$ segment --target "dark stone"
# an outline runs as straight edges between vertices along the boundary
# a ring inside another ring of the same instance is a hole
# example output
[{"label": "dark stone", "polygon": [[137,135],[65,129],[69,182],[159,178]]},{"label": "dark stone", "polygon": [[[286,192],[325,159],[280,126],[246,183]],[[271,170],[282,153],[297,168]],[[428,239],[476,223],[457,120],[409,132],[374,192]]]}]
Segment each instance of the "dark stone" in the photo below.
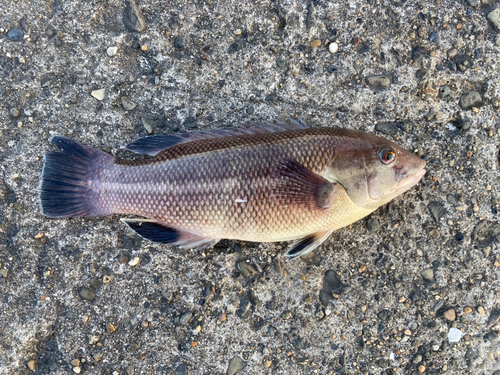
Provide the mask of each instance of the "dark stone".
[{"label": "dark stone", "polygon": [[243,296],[242,298],[241,296],[239,308],[236,312],[236,315],[241,318],[250,310],[251,304],[249,300],[245,297]]},{"label": "dark stone", "polygon": [[468,110],[474,107],[480,107],[484,104],[483,103],[480,93],[476,91],[470,91],[465,93],[461,96],[460,101],[459,103],[461,108],[465,110]]},{"label": "dark stone", "polygon": [[493,309],[488,319],[487,324],[488,327],[492,327],[497,324],[496,323],[500,321],[500,309]]},{"label": "dark stone", "polygon": [[323,286],[319,294],[319,298],[322,305],[325,307],[327,306],[331,298],[333,298],[332,293],[341,294],[343,289],[344,285],[340,279],[335,271],[330,270],[325,273],[323,280]]},{"label": "dark stone", "polygon": [[240,44],[237,42],[233,42],[229,47],[227,52],[230,54],[235,53],[240,49]]},{"label": "dark stone", "polygon": [[493,341],[498,339],[499,335],[498,333],[494,331],[491,331],[487,333],[483,336],[483,339],[486,341]]},{"label": "dark stone", "polygon": [[445,208],[442,203],[435,201],[428,204],[428,208],[432,216],[436,222],[437,223],[439,223],[441,218],[445,216],[447,214],[447,210]]},{"label": "dark stone", "polygon": [[187,371],[186,366],[185,364],[180,364],[176,369],[174,375],[186,375]]},{"label": "dark stone", "polygon": [[428,53],[427,49],[424,48],[419,46],[414,46],[411,53],[412,60],[415,62],[418,62],[422,60],[427,57],[428,57]]},{"label": "dark stone", "polygon": [[293,346],[297,349],[301,350],[306,348],[307,346],[304,340],[303,339],[299,337],[294,341]]},{"label": "dark stone", "polygon": [[390,314],[389,310],[385,309],[381,311],[377,314],[378,318],[385,321],[386,320],[389,318],[389,314]]},{"label": "dark stone", "polygon": [[491,221],[483,220],[477,224],[473,231],[472,235],[472,239],[476,245],[480,248],[484,248],[489,246],[495,242],[500,234],[500,223]]},{"label": "dark stone", "polygon": [[428,38],[430,42],[434,43],[438,43],[439,39],[439,35],[438,32],[432,32],[430,33]]},{"label": "dark stone", "polygon": [[380,224],[378,219],[374,218],[368,218],[366,222],[366,228],[370,231],[376,231],[380,228]]},{"label": "dark stone", "polygon": [[22,41],[23,39],[23,33],[21,30],[17,29],[11,29],[7,34],[7,36],[10,40],[15,41]]},{"label": "dark stone", "polygon": [[397,135],[400,131],[400,127],[402,124],[398,122],[380,122],[375,126],[375,130],[382,133],[393,136]]},{"label": "dark stone", "polygon": [[185,127],[191,129],[196,127],[196,119],[192,116],[188,116],[190,117],[187,117],[183,124]]},{"label": "dark stone", "polygon": [[184,46],[184,42],[182,37],[178,36],[174,38],[173,44],[175,48],[182,49]]},{"label": "dark stone", "polygon": [[273,101],[275,97],[275,95],[273,94],[269,94],[269,95],[265,97],[265,101]]},{"label": "dark stone", "polygon": [[125,27],[131,31],[140,32],[145,31],[146,25],[141,11],[134,0],[126,0],[126,6],[123,15],[123,20]]},{"label": "dark stone", "polygon": [[418,69],[416,72],[416,77],[419,78],[423,78],[427,73],[428,72],[427,69],[421,68],[423,69]]}]

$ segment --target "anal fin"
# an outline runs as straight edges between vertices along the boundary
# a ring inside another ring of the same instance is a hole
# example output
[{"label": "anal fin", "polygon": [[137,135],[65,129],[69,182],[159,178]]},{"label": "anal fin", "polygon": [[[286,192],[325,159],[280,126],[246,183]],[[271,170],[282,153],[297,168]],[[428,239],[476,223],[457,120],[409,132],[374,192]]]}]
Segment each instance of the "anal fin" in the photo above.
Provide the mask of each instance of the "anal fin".
[{"label": "anal fin", "polygon": [[306,254],[312,251],[326,240],[333,231],[327,231],[314,233],[300,239],[292,244],[286,254],[288,259],[292,259],[297,258]]},{"label": "anal fin", "polygon": [[190,249],[195,248],[201,250],[209,248],[215,245],[220,240],[201,236],[184,231],[178,229],[153,220],[140,218],[134,219],[122,218],[121,221],[125,223],[132,230],[145,239],[153,242],[173,245],[183,249]]}]

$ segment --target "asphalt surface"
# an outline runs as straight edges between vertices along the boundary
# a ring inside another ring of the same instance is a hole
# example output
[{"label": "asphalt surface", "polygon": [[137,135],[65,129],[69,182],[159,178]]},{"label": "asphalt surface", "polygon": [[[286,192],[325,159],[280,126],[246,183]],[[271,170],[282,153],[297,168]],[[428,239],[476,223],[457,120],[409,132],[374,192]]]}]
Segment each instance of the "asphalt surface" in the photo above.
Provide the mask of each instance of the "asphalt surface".
[{"label": "asphalt surface", "polygon": [[[498,374],[500,370],[500,265],[498,203],[500,64],[500,12],[497,0],[423,1],[146,1],[0,1],[0,374],[418,374]],[[44,153],[55,149],[48,141],[52,134],[61,134],[122,157],[134,157],[119,147],[145,135],[226,128],[246,122],[300,116],[313,126],[353,128],[385,136],[428,161],[428,172],[420,184],[367,218],[335,233],[323,246],[304,258],[288,263],[283,255],[289,245],[223,241],[209,251],[184,251],[142,240],[115,217],[92,219],[48,219],[40,213],[38,194]]]}]

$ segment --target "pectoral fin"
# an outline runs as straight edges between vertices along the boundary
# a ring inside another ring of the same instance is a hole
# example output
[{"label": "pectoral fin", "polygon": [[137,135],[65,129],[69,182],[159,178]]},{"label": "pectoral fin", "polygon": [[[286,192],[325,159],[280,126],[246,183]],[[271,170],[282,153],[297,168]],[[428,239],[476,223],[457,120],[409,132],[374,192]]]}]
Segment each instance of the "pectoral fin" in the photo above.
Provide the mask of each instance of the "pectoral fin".
[{"label": "pectoral fin", "polygon": [[328,238],[332,231],[325,231],[311,234],[303,238],[292,244],[286,254],[289,259],[293,259],[309,253],[324,242]]},{"label": "pectoral fin", "polygon": [[296,207],[301,209],[310,210],[326,209],[332,205],[332,195],[336,188],[336,184],[311,171],[296,161],[290,159],[286,159],[279,164],[273,174],[275,180],[275,184],[271,194],[271,199],[276,202],[284,206],[291,207]]},{"label": "pectoral fin", "polygon": [[128,225],[128,226],[139,235],[149,241],[177,246],[183,249],[188,249],[195,248],[202,250],[213,246],[220,240],[218,239],[208,238],[177,229],[153,220],[137,218],[139,219],[130,219],[122,218],[121,221]]}]

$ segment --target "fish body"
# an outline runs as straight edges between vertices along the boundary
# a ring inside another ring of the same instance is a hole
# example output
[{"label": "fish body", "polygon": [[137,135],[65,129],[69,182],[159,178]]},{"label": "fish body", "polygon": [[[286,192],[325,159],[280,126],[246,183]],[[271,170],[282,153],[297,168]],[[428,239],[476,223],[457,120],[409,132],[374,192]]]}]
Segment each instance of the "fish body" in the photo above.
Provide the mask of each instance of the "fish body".
[{"label": "fish body", "polygon": [[[42,213],[51,217],[100,216],[115,214],[135,215],[142,218],[123,220],[136,232],[149,240],[177,245],[185,248],[210,246],[222,239],[268,242],[297,240],[286,254],[290,257],[300,256],[312,250],[325,240],[332,231],[353,223],[417,183],[425,172],[425,162],[389,141],[360,131],[330,128],[308,128],[302,123],[281,123],[275,124],[268,123],[252,128],[196,133],[191,135],[147,137],[125,147],[133,152],[153,155],[146,160],[134,161],[123,160],[57,135],[52,140],[62,151],[47,153],[42,179],[41,196]],[[386,165],[381,160],[380,152],[394,153],[394,161]]]}]

